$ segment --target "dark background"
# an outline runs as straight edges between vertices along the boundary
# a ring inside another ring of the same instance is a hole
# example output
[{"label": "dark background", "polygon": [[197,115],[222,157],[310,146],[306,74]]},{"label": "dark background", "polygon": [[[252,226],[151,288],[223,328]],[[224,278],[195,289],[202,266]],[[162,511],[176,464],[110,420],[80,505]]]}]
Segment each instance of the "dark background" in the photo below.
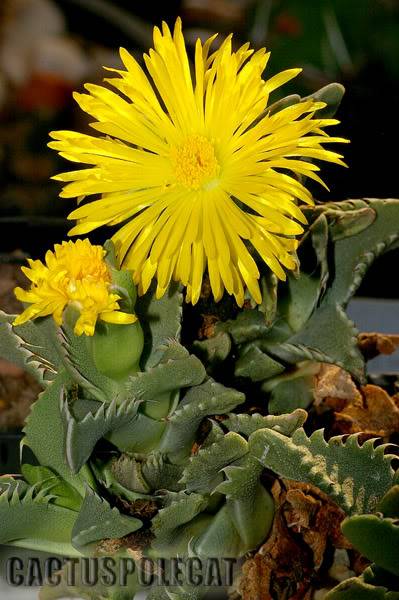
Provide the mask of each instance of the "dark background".
[{"label": "dark background", "polygon": [[[343,148],[349,169],[326,165],[323,169],[324,178],[331,190],[330,194],[318,187],[311,188],[315,197],[322,201],[364,197],[398,197],[397,152],[397,115],[399,102],[399,1],[392,0],[173,0],[162,3],[125,0],[2,0],[0,11],[0,254],[19,249],[38,256],[55,241],[65,238],[67,229],[64,218],[72,207],[71,201],[58,199],[59,185],[49,179],[55,172],[70,169],[47,147],[48,131],[54,128],[85,130],[88,121],[72,101],[71,93],[87,81],[102,81],[102,65],[115,66],[119,64],[117,48],[124,45],[139,59],[151,44],[151,28],[164,19],[172,26],[177,15],[181,15],[190,50],[198,36],[205,38],[218,30],[222,35],[234,31],[236,45],[249,40],[254,47],[266,46],[272,53],[268,74],[295,66],[303,67],[303,74],[284,89],[284,95],[295,91],[305,95],[332,81],[343,82],[347,91],[338,114],[341,124],[335,133],[350,138],[352,144]],[[391,253],[376,262],[361,291],[367,296],[399,297],[395,276],[399,254]],[[103,240],[106,232],[99,232],[93,239]]]}]

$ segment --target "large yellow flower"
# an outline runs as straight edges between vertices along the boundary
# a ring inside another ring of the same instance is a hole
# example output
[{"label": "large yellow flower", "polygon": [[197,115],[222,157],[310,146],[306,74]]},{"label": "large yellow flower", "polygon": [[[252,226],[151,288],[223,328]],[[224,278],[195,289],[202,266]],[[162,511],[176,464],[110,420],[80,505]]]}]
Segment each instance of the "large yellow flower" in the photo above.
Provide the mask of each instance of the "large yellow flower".
[{"label": "large yellow flower", "polygon": [[198,39],[195,50],[195,84],[192,78],[180,21],[176,21],[173,36],[166,24],[154,30],[154,49],[143,57],[151,80],[131,55],[122,48],[121,57],[126,70],[117,71],[118,77],[107,80],[119,93],[98,85],[85,85],[89,94],[74,94],[81,108],[97,120],[91,126],[104,135],[97,137],[66,131],[53,132],[50,146],[71,161],[91,165],[87,168],[57,175],[56,179],[66,183],[61,197],[83,199],[94,194],[102,196],[79,206],[68,217],[79,221],[69,234],[83,234],[103,225],[124,224],[113,237],[121,263],[131,269],[140,293],[145,293],[155,276],[157,280],[157,297],[162,296],[172,278],[187,286],[187,300],[196,303],[199,297],[204,272],[207,266],[215,300],[220,300],[225,288],[242,306],[246,287],[256,302],[261,302],[258,268],[254,257],[259,256],[281,280],[285,278],[284,268],[295,268],[296,235],[302,233],[306,221],[296,202],[312,203],[311,194],[297,179],[298,174],[322,182],[315,172],[320,169],[306,159],[319,159],[342,164],[341,155],[324,149],[322,144],[346,140],[326,136],[324,128],[339,121],[315,117],[315,112],[326,105],[312,100],[301,102],[272,115],[264,112],[271,92],[298,74],[301,69],[290,69],[263,81],[262,74],[270,55],[263,49],[255,52],[246,44],[234,52],[230,35],[215,52],[210,51],[215,35],[203,44]]},{"label": "large yellow flower", "polygon": [[15,293],[18,299],[31,305],[25,311],[14,320],[14,325],[21,325],[34,318],[52,315],[58,325],[62,324],[63,312],[67,305],[73,304],[80,312],[74,330],[77,335],[85,334],[89,336],[93,336],[97,318],[109,323],[124,324],[134,323],[138,318],[134,315],[118,311],[120,296],[113,292],[110,271],[104,259],[105,253],[104,249],[100,246],[91,245],[90,240],[86,239],[55,244],[54,252],[49,250],[45,257],[45,264],[39,260],[28,260],[30,266],[21,268],[31,282],[31,288],[27,291],[21,288],[16,288]]}]

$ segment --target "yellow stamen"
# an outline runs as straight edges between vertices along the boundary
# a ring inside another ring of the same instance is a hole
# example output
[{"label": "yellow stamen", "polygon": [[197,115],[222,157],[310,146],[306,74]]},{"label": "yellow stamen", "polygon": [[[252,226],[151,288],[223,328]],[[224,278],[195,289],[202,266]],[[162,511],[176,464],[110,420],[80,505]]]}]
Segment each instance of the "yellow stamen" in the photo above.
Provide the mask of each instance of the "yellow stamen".
[{"label": "yellow stamen", "polygon": [[326,104],[312,99],[288,106],[273,114],[268,111],[270,94],[297,75],[301,69],[290,69],[264,80],[262,76],[270,55],[263,49],[253,52],[248,43],[238,48],[229,36],[212,50],[215,35],[203,43],[197,39],[192,73],[179,18],[172,33],[165,23],[154,31],[154,49],[144,56],[144,68],[125,50],[121,50],[122,69],[107,81],[108,86],[86,85],[86,93],[74,95],[78,104],[95,122],[91,124],[101,135],[94,136],[68,131],[52,132],[50,146],[73,163],[84,163],[88,167],[60,174],[55,179],[64,182],[62,198],[77,198],[80,204],[68,217],[78,221],[69,235],[83,235],[103,225],[119,226],[113,237],[119,263],[131,270],[140,295],[146,293],[153,279],[157,280],[156,297],[161,298],[172,279],[186,286],[186,300],[195,304],[199,298],[206,268],[215,300],[220,300],[225,292],[234,295],[240,307],[249,294],[255,302],[261,302],[259,263],[263,262],[281,279],[297,265],[293,236],[301,236],[306,220],[298,203],[313,204],[312,195],[302,182],[302,176],[323,184],[314,161],[322,160],[343,166],[342,155],[326,148],[324,144],[347,142],[344,138],[327,136],[325,128],[338,123],[319,112]]},{"label": "yellow stamen", "polygon": [[199,135],[191,135],[180,145],[173,147],[171,151],[171,158],[176,179],[181,184],[190,189],[197,190],[216,177],[220,169],[218,162],[215,155],[215,150],[213,145],[206,137]]},{"label": "yellow stamen", "polygon": [[113,291],[111,274],[104,258],[105,252],[101,246],[92,245],[89,240],[85,239],[55,245],[54,252],[50,251],[46,252],[45,265],[40,261],[29,261],[30,267],[22,268],[25,274],[32,283],[29,292],[16,287],[15,292],[18,299],[31,305],[20,315],[14,320],[14,325],[21,325],[36,318],[52,315],[58,326],[62,324],[63,312],[68,305],[74,305],[80,313],[74,328],[76,335],[94,335],[95,326],[98,319],[110,322],[125,324],[134,323],[137,319],[136,315],[121,312],[119,305],[120,296]]}]

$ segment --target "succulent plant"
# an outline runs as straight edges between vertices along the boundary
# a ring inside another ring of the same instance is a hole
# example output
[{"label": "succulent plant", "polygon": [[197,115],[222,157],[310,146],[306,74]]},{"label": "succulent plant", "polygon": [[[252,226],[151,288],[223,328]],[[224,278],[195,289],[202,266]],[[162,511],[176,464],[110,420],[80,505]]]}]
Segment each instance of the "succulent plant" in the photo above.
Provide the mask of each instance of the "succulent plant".
[{"label": "succulent plant", "polygon": [[[362,578],[342,585],[328,597],[357,598],[395,598],[377,587],[387,572],[392,580],[397,574],[398,514],[397,505],[398,476],[394,470],[392,449],[369,440],[360,445],[358,435],[338,436],[326,440],[321,429],[310,434],[303,428],[312,399],[311,377],[319,363],[333,363],[345,369],[359,382],[365,381],[365,364],[357,345],[357,332],[344,310],[371,262],[379,254],[398,245],[399,200],[366,200],[322,204],[305,211],[310,225],[299,251],[302,268],[281,285],[265,270],[261,278],[265,301],[259,306],[247,305],[229,320],[222,317],[229,309],[204,295],[198,310],[183,306],[181,289],[175,283],[163,298],[156,300],[153,288],[138,300],[128,272],[115,269],[111,243],[106,244],[107,256],[119,292],[121,309],[135,310],[140,323],[121,325],[101,323],[92,338],[74,335],[76,316],[73,307],[66,309],[61,327],[50,316],[13,327],[14,316],[1,313],[0,354],[25,367],[44,387],[26,423],[21,449],[22,476],[0,478],[0,543],[74,557],[86,556],[211,557],[239,558],[258,547],[268,537],[275,509],[265,468],[279,476],[313,484],[329,495],[348,515],[342,530],[357,548],[377,564],[366,571]],[[128,588],[80,589],[75,593],[91,598],[128,598],[139,584],[133,575]],[[149,598],[202,598],[202,588],[180,589],[157,586],[151,592]],[[193,315],[201,312],[215,317],[205,339],[193,339]],[[43,599],[65,596],[62,585],[42,591]],[[366,595],[372,585],[379,595]],[[383,542],[374,544],[377,535]]]},{"label": "succulent plant", "polygon": [[[388,491],[379,502],[373,514],[357,514],[346,518],[342,524],[342,531],[356,549],[373,562],[363,573],[360,577],[348,579],[332,590],[327,596],[328,600],[349,599],[389,599],[394,600],[399,598],[399,486],[397,482]],[[399,479],[396,474],[395,481]]]},{"label": "succulent plant", "polygon": [[[357,331],[344,311],[375,256],[398,245],[399,200],[355,200],[301,209],[310,224],[299,249],[300,267],[281,284],[263,261],[259,266],[263,301],[259,305],[248,298],[240,310],[226,294],[218,304],[204,286],[198,307],[183,306],[182,287],[172,283],[162,298],[155,283],[138,299],[131,272],[118,268],[117,249],[108,241],[103,250],[87,241],[77,243],[86,256],[84,268],[97,277],[78,288],[63,282],[64,270],[55,271],[41,295],[35,285],[37,272],[47,269],[40,261],[30,261],[33,291],[18,290],[19,299],[34,303],[19,317],[0,313],[0,355],[27,369],[44,388],[28,417],[21,446],[21,476],[0,477],[0,543],[47,552],[71,558],[96,557],[137,560],[137,571],[126,573],[125,584],[85,586],[83,576],[71,586],[66,575],[58,586],[42,589],[42,600],[74,595],[87,598],[128,599],[143,584],[142,559],[199,558],[240,559],[267,540],[276,510],[266,469],[278,476],[312,484],[329,495],[348,516],[342,527],[356,547],[395,577],[396,565],[384,549],[379,553],[366,537],[378,530],[386,532],[389,547],[394,547],[397,526],[392,515],[397,479],[388,447],[369,440],[360,445],[358,435],[325,438],[323,429],[310,433],[304,427],[313,398],[312,381],[321,363],[330,363],[345,369],[360,383],[365,381],[365,363],[357,344]],[[301,102],[314,104],[318,118],[332,117],[342,97],[343,87],[332,83],[307,99],[292,95],[266,108],[269,116]],[[195,587],[168,581],[158,573],[148,599],[201,599],[210,582]],[[45,257],[48,268],[65,249],[63,245]],[[303,156],[321,158],[318,137],[314,149]],[[79,253],[71,243],[70,268]],[[311,176],[312,170],[301,165],[297,172]],[[303,189],[292,178],[286,185],[297,190]],[[71,182],[77,173],[62,175],[62,180]],[[253,260],[242,244],[247,265]],[[322,154],[341,164],[337,154]],[[181,27],[178,21],[174,35],[180,40]],[[281,239],[289,246],[290,230]],[[378,579],[380,572],[363,576]],[[164,26],[165,44],[171,42]]]}]

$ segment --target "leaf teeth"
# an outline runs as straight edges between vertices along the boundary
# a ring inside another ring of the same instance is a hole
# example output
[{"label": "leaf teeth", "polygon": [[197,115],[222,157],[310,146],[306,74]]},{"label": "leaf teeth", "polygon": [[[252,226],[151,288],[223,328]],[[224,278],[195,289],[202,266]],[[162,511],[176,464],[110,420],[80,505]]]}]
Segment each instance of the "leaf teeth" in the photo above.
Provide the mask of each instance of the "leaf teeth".
[{"label": "leaf teeth", "polygon": [[297,409],[291,413],[276,416],[272,415],[265,416],[258,413],[246,414],[238,414],[230,413],[228,418],[222,424],[231,431],[239,432],[248,437],[258,429],[269,428],[273,429],[284,435],[290,436],[297,429],[301,427],[306,420],[307,414],[305,410],[301,409]]},{"label": "leaf teeth", "polygon": [[[349,513],[374,510],[380,496],[395,481],[387,444],[377,446],[374,438],[363,443],[359,435],[334,437],[327,441],[321,429],[309,436],[300,427],[304,421],[304,411],[291,415],[270,416],[229,414],[222,427],[215,425],[197,454],[187,459],[202,419],[230,412],[245,399],[243,394],[205,379],[204,366],[179,343],[182,295],[174,286],[170,296],[159,301],[144,299],[138,301],[143,318],[151,333],[147,338],[153,344],[142,361],[148,369],[129,380],[130,398],[123,401],[113,386],[80,361],[82,348],[74,346],[66,331],[60,332],[64,366],[76,381],[104,403],[80,417],[61,395],[63,421],[67,432],[68,462],[74,470],[89,457],[98,439],[126,426],[131,438],[130,424],[134,422],[141,402],[156,403],[160,395],[173,396],[172,406],[181,388],[190,388],[172,414],[157,419],[148,417],[140,422],[135,432],[149,424],[150,433],[165,455],[181,467],[185,461],[186,468],[181,478],[177,476],[190,493],[169,497],[154,531],[163,533],[165,541],[180,533],[179,527],[191,522],[205,508],[211,493],[223,493],[228,501],[237,499],[242,491],[250,489],[253,473],[264,465],[285,476],[318,485]],[[234,374],[260,381],[271,378],[273,369],[284,371],[288,363],[293,365],[302,360],[330,362],[347,369],[361,379],[363,372],[363,363],[356,346],[357,330],[342,308],[374,258],[399,240],[399,234],[391,231],[396,227],[399,203],[371,200],[335,205],[334,216],[322,207],[314,209],[320,217],[317,239],[310,234],[321,273],[304,319],[298,313],[292,322],[297,324],[275,342],[269,344],[277,311],[277,302],[268,323],[265,316],[266,304],[259,311],[245,310],[238,319],[221,325],[211,343],[204,345],[207,367],[211,362],[211,353],[216,352],[218,360],[239,357]],[[21,331],[21,337],[17,336],[17,352],[23,362],[51,377],[64,367],[44,353],[44,345]],[[25,488],[18,483],[0,494],[0,503],[8,502],[16,508],[51,503],[53,499],[51,480],[44,485]],[[99,497],[93,501],[99,509],[107,512],[101,523],[108,530],[119,511]],[[77,534],[79,540],[96,532],[97,523],[88,521]],[[340,219],[349,209],[353,214],[341,224]],[[43,410],[39,417],[44,423],[46,415]],[[57,391],[52,398],[58,408]],[[63,439],[58,429],[55,438]],[[361,210],[368,212],[359,219]],[[26,422],[29,431],[31,415]],[[50,447],[57,453],[57,444]],[[235,345],[231,354],[232,338]]]},{"label": "leaf teeth", "polygon": [[184,525],[190,522],[205,509],[207,505],[207,501],[202,495],[194,493],[189,494],[184,491],[179,492],[169,492],[164,499],[164,505],[153,519],[152,524],[152,529],[156,537],[154,547],[160,551],[165,550],[169,552],[171,544],[180,534]]},{"label": "leaf teeth", "polygon": [[228,465],[222,469],[227,479],[221,483],[214,489],[213,493],[221,493],[225,495],[228,500],[238,500],[251,498],[255,493],[255,489],[259,484],[259,480],[263,467],[255,457],[247,454],[239,461],[242,464]]},{"label": "leaf teeth", "polygon": [[245,455],[248,450],[246,441],[237,433],[230,432],[208,446],[201,448],[197,454],[191,457],[189,462],[184,471],[180,483],[186,484],[186,488],[191,492],[194,491],[200,493],[211,493],[215,487],[215,482],[223,469],[230,463]]},{"label": "leaf teeth", "polygon": [[111,507],[105,498],[99,496],[91,488],[87,487],[86,494],[78,517],[74,525],[72,533],[72,543],[77,550],[81,550],[95,543],[107,538],[120,538],[139,529],[143,525],[139,519],[122,515],[116,507]]},{"label": "leaf teeth", "polygon": [[46,385],[55,378],[58,369],[60,364],[60,360],[54,345],[50,342],[55,328],[52,318],[43,319],[39,322],[29,322],[16,328],[11,325],[16,317],[0,311],[0,354],[25,369],[42,385]]},{"label": "leaf teeth", "polygon": [[109,404],[102,404],[95,413],[88,411],[86,415],[80,420],[75,419],[70,410],[67,398],[62,397],[61,402],[61,412],[65,424],[66,436],[66,454],[68,463],[73,472],[77,473],[83,465],[89,458],[97,442],[109,432],[125,426],[134,421],[137,417],[137,413],[140,403],[135,398],[126,400],[119,405],[117,397]]},{"label": "leaf teeth", "polygon": [[68,324],[64,324],[57,332],[59,343],[61,349],[63,365],[74,381],[89,392],[96,400],[103,402],[110,402],[119,392],[119,388],[117,382],[101,374],[97,369],[91,355],[87,350],[87,341],[84,336],[76,336]]},{"label": "leaf teeth", "polygon": [[0,502],[6,503],[11,506],[22,505],[29,505],[33,503],[44,504],[46,505],[57,497],[49,493],[54,486],[54,484],[49,486],[44,485],[44,482],[39,482],[31,486],[28,486],[21,481],[16,481],[16,485],[12,487],[10,485],[8,489],[0,493]]},{"label": "leaf teeth", "polygon": [[156,291],[156,284],[153,283],[146,295],[138,298],[135,309],[141,323],[146,323],[150,333],[146,337],[146,341],[143,356],[143,366],[146,370],[154,366],[158,363],[165,351],[165,347],[170,346],[177,342],[180,338],[183,297],[180,286],[175,283],[171,284],[167,293],[159,300],[155,299]]},{"label": "leaf teeth", "polygon": [[173,456],[176,454],[186,457],[189,453],[202,420],[208,416],[227,413],[245,400],[245,395],[233,389],[225,387],[209,378],[200,385],[194,386],[188,391],[176,409],[169,417],[169,423],[163,439],[163,450],[169,452]]},{"label": "leaf teeth", "polygon": [[135,376],[130,378],[126,387],[126,392],[129,397],[134,396],[144,401],[152,401],[162,395],[171,393],[187,387],[198,385],[202,382],[205,376],[205,370],[199,359],[194,356],[189,354],[187,350],[177,342],[168,347],[157,365],[144,372],[139,373]]},{"label": "leaf teeth", "polygon": [[385,454],[388,444],[375,447],[375,440],[369,440],[362,445],[359,444],[359,434],[347,436],[336,436],[327,442],[324,437],[323,430],[317,430],[308,438],[303,429],[296,430],[290,439],[271,429],[259,429],[249,437],[250,450],[263,465],[273,470],[281,476],[315,485],[328,494],[348,513],[373,512],[379,500],[393,484],[394,472],[391,465],[394,455]]}]

